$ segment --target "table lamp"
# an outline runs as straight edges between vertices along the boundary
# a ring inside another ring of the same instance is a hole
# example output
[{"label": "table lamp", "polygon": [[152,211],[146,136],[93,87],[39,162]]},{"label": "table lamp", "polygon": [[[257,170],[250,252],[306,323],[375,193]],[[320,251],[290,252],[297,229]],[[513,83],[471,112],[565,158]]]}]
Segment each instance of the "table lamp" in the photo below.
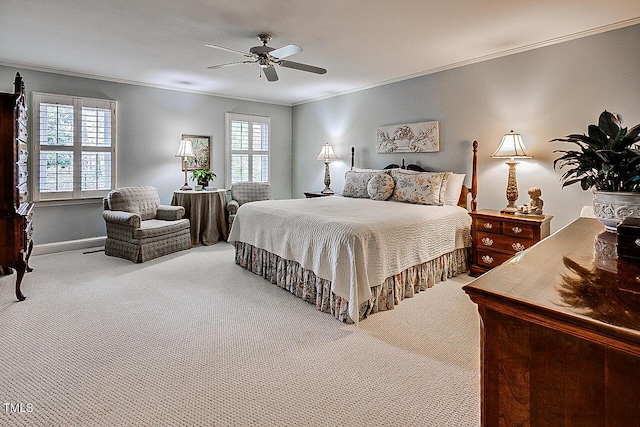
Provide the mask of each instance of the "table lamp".
[{"label": "table lamp", "polygon": [[330,178],[329,163],[338,159],[337,155],[333,152],[332,146],[326,143],[322,148],[318,156],[317,155],[317,160],[324,161],[325,163],[325,172],[324,179],[325,189],[321,192],[324,194],[334,194],[333,190],[330,189]]},{"label": "table lamp", "polygon": [[186,162],[188,157],[194,157],[193,149],[191,140],[185,139],[181,139],[179,148],[174,157],[181,157],[184,165],[185,182],[181,190],[189,190],[193,189],[188,185],[187,168]]},{"label": "table lamp", "polygon": [[533,158],[525,150],[521,135],[512,131],[504,135],[498,148],[491,156],[493,158],[508,158],[509,160],[505,162],[509,167],[506,195],[508,202],[507,206],[500,213],[514,214],[517,210],[515,203],[518,198],[518,193],[516,177],[516,158]]}]

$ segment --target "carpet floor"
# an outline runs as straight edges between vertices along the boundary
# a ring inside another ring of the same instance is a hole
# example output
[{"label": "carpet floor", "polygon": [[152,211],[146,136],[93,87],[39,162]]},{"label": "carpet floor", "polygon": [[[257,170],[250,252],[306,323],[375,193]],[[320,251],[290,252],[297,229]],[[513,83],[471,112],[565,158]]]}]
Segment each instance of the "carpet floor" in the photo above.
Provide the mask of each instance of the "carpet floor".
[{"label": "carpet floor", "polygon": [[434,426],[479,426],[479,318],[475,306],[460,288],[472,279],[465,275],[453,278],[402,302],[393,310],[376,314],[357,325],[346,325],[278,287],[234,264],[234,247],[224,242],[213,246],[198,247],[140,264],[105,256],[104,252],[87,253],[76,251],[36,256],[30,261],[34,271],[25,275],[22,288],[28,299],[17,303],[13,292],[16,274],[0,277],[0,426]]}]

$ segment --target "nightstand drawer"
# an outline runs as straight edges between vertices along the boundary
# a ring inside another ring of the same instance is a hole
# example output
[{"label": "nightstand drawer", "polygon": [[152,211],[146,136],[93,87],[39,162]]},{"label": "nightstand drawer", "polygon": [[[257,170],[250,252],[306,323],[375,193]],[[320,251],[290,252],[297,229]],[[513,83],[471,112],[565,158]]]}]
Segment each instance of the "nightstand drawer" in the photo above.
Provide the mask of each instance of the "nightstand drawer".
[{"label": "nightstand drawer", "polygon": [[501,221],[492,219],[480,218],[474,218],[473,226],[475,230],[479,232],[483,231],[486,232],[490,232],[500,234],[501,232]]},{"label": "nightstand drawer", "polygon": [[502,223],[502,234],[523,238],[528,239],[532,239],[534,234],[534,229],[532,225],[525,224],[506,221]]},{"label": "nightstand drawer", "polygon": [[491,233],[477,232],[476,244],[479,250],[486,249],[494,251],[498,251],[510,254],[514,254],[523,250],[533,245],[533,241],[529,239],[523,239],[515,237],[492,234]]},{"label": "nightstand drawer", "polygon": [[478,252],[478,264],[485,267],[492,268],[498,266],[512,257],[512,254],[507,254],[496,252],[492,252],[479,249]]}]

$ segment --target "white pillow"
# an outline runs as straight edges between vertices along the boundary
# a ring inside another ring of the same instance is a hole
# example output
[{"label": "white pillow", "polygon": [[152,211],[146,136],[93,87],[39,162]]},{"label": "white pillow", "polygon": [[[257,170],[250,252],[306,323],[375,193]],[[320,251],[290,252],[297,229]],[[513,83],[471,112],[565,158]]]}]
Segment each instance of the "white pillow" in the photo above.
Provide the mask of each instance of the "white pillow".
[{"label": "white pillow", "polygon": [[370,179],[367,185],[367,189],[369,197],[374,200],[386,200],[390,198],[394,190],[395,184],[394,180],[389,173],[383,172],[378,172]]},{"label": "white pillow", "polygon": [[459,198],[461,193],[464,180],[466,176],[465,174],[451,173],[445,187],[444,196],[444,204],[446,205],[457,206]]}]

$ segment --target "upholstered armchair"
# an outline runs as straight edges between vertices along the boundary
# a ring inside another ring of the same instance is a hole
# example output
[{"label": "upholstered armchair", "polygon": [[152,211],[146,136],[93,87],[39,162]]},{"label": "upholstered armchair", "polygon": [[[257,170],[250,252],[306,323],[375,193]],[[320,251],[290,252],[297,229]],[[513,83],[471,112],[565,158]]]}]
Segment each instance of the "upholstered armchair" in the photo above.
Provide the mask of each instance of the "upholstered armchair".
[{"label": "upholstered armchair", "polygon": [[157,189],[153,187],[144,187],[127,187],[112,190],[103,201],[104,206],[103,217],[106,221],[107,237],[105,244],[105,251],[106,255],[124,258],[138,263],[147,261],[167,254],[191,248],[190,225],[189,219],[182,219],[186,210],[181,206],[173,206],[161,205]]},{"label": "upholstered armchair", "polygon": [[229,215],[229,229],[230,231],[238,209],[244,203],[271,199],[271,189],[270,184],[259,182],[242,182],[231,185],[231,201],[227,204],[227,208]]}]

